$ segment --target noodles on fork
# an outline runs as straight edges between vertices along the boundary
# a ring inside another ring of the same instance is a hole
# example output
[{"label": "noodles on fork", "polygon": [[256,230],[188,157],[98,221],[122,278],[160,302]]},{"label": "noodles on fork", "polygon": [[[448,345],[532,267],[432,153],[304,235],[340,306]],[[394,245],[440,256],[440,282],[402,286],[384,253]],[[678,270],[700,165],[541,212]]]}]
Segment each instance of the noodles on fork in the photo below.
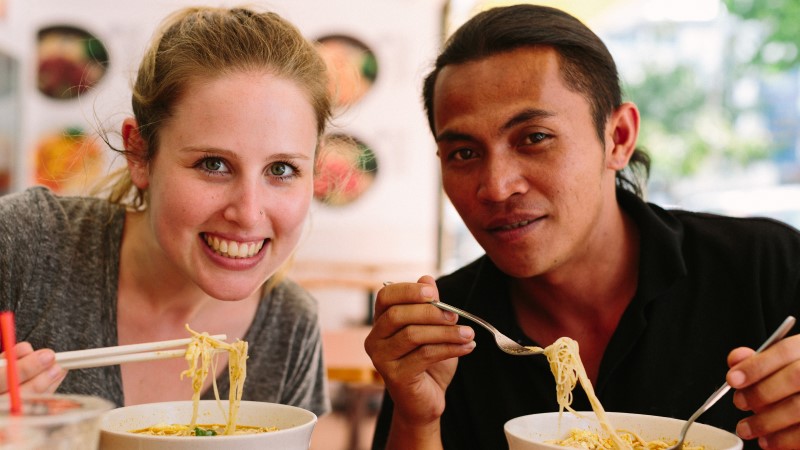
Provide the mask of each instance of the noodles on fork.
[{"label": "noodles on fork", "polygon": [[[634,433],[622,430],[616,430],[608,418],[604,409],[596,395],[590,380],[586,372],[580,357],[578,342],[568,337],[561,337],[549,346],[543,349],[549,363],[556,382],[557,401],[559,405],[559,414],[563,413],[565,409],[576,415],[580,416],[571,406],[573,399],[572,392],[579,382],[584,390],[606,438],[592,431],[575,429],[570,431],[569,436],[565,439],[547,442],[556,445],[589,449],[605,449],[612,448],[630,450],[657,450],[666,448],[678,441],[670,443],[658,440],[654,441],[646,441]],[[692,447],[684,445],[684,450],[700,450],[704,447]],[[543,350],[538,347],[527,347],[536,350]]]}]

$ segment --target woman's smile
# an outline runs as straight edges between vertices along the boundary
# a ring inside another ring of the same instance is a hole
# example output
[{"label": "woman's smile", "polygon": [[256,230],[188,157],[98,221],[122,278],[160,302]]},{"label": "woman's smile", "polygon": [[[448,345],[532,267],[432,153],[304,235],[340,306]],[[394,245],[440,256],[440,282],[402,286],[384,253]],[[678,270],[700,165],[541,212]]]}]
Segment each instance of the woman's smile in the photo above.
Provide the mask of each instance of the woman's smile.
[{"label": "woman's smile", "polygon": [[209,247],[218,254],[225,257],[238,259],[254,257],[264,246],[265,240],[245,242],[226,239],[203,232],[202,236]]}]

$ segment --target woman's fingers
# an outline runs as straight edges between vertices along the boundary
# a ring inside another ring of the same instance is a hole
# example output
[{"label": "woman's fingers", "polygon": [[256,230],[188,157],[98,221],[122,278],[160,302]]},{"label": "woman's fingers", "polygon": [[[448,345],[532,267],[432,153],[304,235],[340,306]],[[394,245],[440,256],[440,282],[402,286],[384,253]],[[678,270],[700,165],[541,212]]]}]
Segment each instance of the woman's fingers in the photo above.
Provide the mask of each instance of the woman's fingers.
[{"label": "woman's fingers", "polygon": [[50,393],[54,393],[65,377],[68,372],[59,366],[54,364],[54,365],[30,379],[21,385],[22,391],[26,392],[39,394]]},{"label": "woman's fingers", "polygon": [[[24,392],[43,393],[50,393],[54,392],[65,376],[67,372],[55,363],[55,353],[49,349],[34,350],[28,342],[19,342],[15,348],[17,355],[17,368],[19,376],[20,388]],[[0,370],[0,392],[8,392],[8,382],[5,370]]]}]

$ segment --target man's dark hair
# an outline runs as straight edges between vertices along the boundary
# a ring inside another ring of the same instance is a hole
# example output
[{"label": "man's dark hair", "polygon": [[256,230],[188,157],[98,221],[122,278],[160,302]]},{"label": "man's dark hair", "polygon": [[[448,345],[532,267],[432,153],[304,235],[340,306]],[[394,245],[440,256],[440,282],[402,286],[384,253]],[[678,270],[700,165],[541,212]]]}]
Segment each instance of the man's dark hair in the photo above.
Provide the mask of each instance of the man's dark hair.
[{"label": "man's dark hair", "polygon": [[[444,67],[478,60],[524,47],[539,46],[552,47],[559,56],[562,77],[569,88],[584,96],[589,102],[597,135],[604,144],[604,127],[612,112],[622,104],[620,83],[616,65],[608,49],[599,37],[576,18],[558,9],[537,5],[523,4],[496,8],[479,13],[458,29],[446,42],[443,50],[436,60],[434,68],[424,80],[423,91],[423,101],[431,131],[435,134],[433,103],[434,87],[439,73]],[[650,159],[646,152],[637,148],[632,156],[627,168],[616,175],[617,186],[633,192],[642,197],[649,172]]]}]

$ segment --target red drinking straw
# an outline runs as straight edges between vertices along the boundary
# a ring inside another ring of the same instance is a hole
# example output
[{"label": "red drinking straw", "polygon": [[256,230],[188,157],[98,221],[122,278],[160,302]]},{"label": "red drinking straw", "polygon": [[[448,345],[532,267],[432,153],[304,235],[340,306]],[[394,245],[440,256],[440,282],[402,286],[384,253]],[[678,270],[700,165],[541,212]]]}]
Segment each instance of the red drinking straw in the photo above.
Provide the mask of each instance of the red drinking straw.
[{"label": "red drinking straw", "polygon": [[16,361],[17,363],[14,317],[13,312],[8,311],[0,312],[0,336],[7,364],[7,380],[10,399],[10,413],[18,416],[21,412],[21,404],[18,375]]}]

